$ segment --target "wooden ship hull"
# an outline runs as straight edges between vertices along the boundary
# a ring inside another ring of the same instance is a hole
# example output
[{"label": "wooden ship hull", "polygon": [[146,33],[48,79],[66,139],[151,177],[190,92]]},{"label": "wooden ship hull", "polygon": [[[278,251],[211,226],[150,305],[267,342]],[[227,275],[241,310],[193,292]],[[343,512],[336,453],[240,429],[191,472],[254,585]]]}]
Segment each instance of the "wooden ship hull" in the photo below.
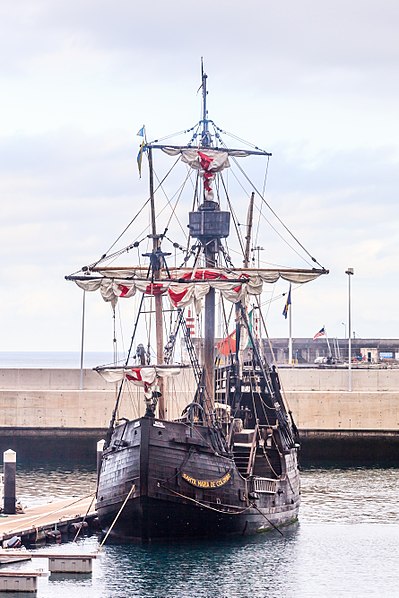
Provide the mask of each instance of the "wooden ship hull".
[{"label": "wooden ship hull", "polygon": [[[150,417],[144,417],[118,426],[115,430],[110,445],[104,453],[100,472],[96,506],[101,527],[113,538],[126,541],[242,535],[264,531],[294,522],[297,518],[300,500],[300,487],[295,447],[280,454],[275,446],[266,447],[266,443],[254,442],[254,430],[244,430],[238,434],[234,447],[234,456],[228,457],[220,454],[208,427],[198,425],[191,427],[186,423],[163,421]],[[245,475],[249,467],[254,471],[252,476]],[[273,434],[278,436],[279,431],[274,429]]]}]

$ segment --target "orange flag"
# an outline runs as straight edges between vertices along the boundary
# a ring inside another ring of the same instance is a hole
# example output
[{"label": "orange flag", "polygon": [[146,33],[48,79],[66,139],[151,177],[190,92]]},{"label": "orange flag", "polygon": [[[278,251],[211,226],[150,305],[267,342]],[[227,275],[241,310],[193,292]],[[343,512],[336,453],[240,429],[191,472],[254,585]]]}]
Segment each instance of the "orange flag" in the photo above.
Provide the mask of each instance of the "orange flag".
[{"label": "orange flag", "polygon": [[236,351],[236,333],[235,329],[232,333],[222,340],[217,343],[216,347],[219,353],[225,356],[229,355],[231,353],[235,353]]}]

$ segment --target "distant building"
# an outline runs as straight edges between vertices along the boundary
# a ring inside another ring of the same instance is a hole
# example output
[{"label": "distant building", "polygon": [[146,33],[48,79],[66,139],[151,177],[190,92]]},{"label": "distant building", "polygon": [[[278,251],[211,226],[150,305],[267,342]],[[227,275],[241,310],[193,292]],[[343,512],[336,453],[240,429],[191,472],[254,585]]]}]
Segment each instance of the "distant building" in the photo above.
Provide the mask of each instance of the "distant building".
[{"label": "distant building", "polygon": [[[311,338],[295,338],[292,340],[293,350],[292,354],[294,362],[300,364],[307,364],[327,361],[330,356],[336,362],[348,362],[348,339],[341,339],[329,338],[327,343],[326,337],[321,337],[315,340]],[[352,360],[354,360],[371,363],[394,363],[399,362],[399,339],[371,339],[355,338],[351,340],[351,346]],[[288,338],[277,338],[271,340],[275,357],[277,363],[288,363]],[[267,360],[271,359],[270,351],[268,343],[264,341],[264,349]]]}]

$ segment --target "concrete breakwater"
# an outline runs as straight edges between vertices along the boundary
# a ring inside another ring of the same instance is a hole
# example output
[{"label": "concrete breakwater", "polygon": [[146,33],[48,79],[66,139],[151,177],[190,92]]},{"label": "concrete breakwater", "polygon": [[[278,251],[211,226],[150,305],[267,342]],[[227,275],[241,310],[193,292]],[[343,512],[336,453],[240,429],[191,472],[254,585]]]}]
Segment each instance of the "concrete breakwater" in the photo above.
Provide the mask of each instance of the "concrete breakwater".
[{"label": "concrete breakwater", "polygon": [[300,432],[304,464],[317,461],[356,464],[370,464],[387,463],[399,467],[399,369],[369,368],[352,369],[352,391],[348,392],[348,373],[347,369],[297,368],[281,370],[281,378],[289,405],[293,413]]},{"label": "concrete breakwater", "polygon": [[[301,431],[303,446],[322,441],[327,448],[331,443],[347,447],[365,441],[376,450],[390,451],[395,447],[396,452],[399,445],[399,369],[353,369],[352,374],[352,391],[348,392],[348,373],[346,369],[294,368],[280,369],[280,379],[297,425]],[[95,453],[95,442],[102,437],[111,417],[117,390],[115,385],[107,383],[93,370],[84,370],[82,380],[79,369],[26,369],[8,368],[0,370],[0,450],[4,447],[11,448],[10,441],[18,438],[43,440],[58,439],[81,439],[82,445],[87,441],[93,446],[93,458]],[[192,387],[192,381],[183,376],[180,382],[173,381],[173,398],[168,407],[171,418],[178,415],[186,402],[182,398]],[[144,402],[135,389],[121,408],[120,417],[136,418],[144,412]]]}]

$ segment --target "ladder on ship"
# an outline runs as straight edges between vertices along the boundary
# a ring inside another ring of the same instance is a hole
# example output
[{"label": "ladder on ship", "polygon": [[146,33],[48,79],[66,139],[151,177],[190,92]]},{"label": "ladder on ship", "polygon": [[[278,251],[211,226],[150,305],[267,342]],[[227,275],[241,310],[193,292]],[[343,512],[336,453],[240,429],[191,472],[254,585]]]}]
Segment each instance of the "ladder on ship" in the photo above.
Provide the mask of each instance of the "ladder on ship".
[{"label": "ladder on ship", "polygon": [[257,425],[255,429],[244,429],[236,435],[236,440],[233,446],[233,455],[234,461],[238,470],[243,477],[247,477],[253,475],[268,478],[276,478],[280,476],[282,472],[280,455],[276,446],[266,446],[264,439],[259,436],[260,429]]},{"label": "ladder on ship", "polygon": [[236,444],[233,448],[233,455],[234,461],[239,472],[245,478],[248,474],[248,470],[249,462],[251,451],[251,446],[247,444]]},{"label": "ladder on ship", "polygon": [[197,398],[200,403],[204,400],[208,402],[210,398],[206,397],[205,386],[203,380],[203,369],[200,364],[198,359],[194,345],[192,341],[190,330],[184,317],[184,309],[178,307],[178,316],[176,320],[173,332],[170,337],[174,340],[165,352],[165,363],[170,363],[172,356],[175,341],[180,327],[182,328],[184,338],[188,354],[193,371],[197,389]]},{"label": "ladder on ship", "polygon": [[198,360],[194,346],[191,337],[190,331],[187,325],[187,323],[184,317],[184,311],[182,308],[178,308],[178,316],[175,323],[173,331],[170,336],[171,341],[165,348],[164,363],[168,365],[171,361],[178,332],[180,327],[182,327],[184,339],[185,339],[187,350],[194,374],[197,385],[201,382],[203,373],[202,368]]}]

